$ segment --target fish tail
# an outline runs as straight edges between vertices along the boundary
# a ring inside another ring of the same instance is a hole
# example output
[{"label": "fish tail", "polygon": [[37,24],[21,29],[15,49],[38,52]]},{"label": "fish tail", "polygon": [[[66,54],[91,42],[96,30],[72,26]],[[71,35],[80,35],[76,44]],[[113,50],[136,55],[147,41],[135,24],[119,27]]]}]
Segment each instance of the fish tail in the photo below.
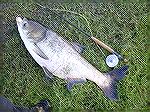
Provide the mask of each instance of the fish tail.
[{"label": "fish tail", "polygon": [[116,82],[124,78],[125,76],[125,72],[127,71],[128,67],[127,65],[123,66],[117,69],[115,69],[107,73],[105,73],[108,78],[109,76],[110,82],[105,84],[104,82],[104,87],[103,85],[102,89],[105,95],[106,96],[111,100],[117,100],[118,99]]}]

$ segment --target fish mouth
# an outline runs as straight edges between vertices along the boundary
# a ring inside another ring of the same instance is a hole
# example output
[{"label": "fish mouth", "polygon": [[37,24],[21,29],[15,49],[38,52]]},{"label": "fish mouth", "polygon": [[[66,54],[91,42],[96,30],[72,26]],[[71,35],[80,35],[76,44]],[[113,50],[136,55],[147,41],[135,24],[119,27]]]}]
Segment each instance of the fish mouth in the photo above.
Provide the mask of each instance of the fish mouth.
[{"label": "fish mouth", "polygon": [[16,17],[17,24],[18,23],[20,23],[24,20],[20,17]]}]

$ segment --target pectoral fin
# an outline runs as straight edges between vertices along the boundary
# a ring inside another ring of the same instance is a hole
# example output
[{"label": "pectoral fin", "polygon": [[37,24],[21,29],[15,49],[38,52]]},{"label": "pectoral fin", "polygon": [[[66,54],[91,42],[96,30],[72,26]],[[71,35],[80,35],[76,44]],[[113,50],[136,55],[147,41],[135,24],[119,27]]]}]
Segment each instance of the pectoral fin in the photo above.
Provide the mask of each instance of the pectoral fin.
[{"label": "pectoral fin", "polygon": [[67,85],[68,92],[69,91],[71,91],[72,87],[76,84],[81,83],[85,83],[86,81],[86,79],[74,78],[73,79],[69,79]]},{"label": "pectoral fin", "polygon": [[78,43],[73,42],[72,45],[74,49],[80,53],[82,53],[84,50],[86,48]]},{"label": "pectoral fin", "polygon": [[50,59],[42,52],[42,50],[35,44],[33,45],[35,46],[33,50],[33,51],[42,58],[46,60]]},{"label": "pectoral fin", "polygon": [[52,79],[53,78],[53,74],[45,67],[44,66],[42,67],[44,72],[45,72],[46,77],[44,78],[48,79]]}]

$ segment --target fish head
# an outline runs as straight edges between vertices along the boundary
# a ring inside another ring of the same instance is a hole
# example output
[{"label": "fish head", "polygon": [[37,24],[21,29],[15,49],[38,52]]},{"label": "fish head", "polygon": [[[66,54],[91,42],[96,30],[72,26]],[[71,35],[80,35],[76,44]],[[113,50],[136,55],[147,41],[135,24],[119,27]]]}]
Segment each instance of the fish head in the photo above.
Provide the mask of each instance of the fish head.
[{"label": "fish head", "polygon": [[20,17],[16,17],[16,21],[17,23],[18,29],[27,34],[29,33],[29,29],[31,29],[31,27],[29,23],[27,18],[23,18],[23,19]]},{"label": "fish head", "polygon": [[18,25],[18,30],[22,38],[25,38],[32,41],[36,41],[42,38],[45,38],[43,37],[46,31],[46,28],[44,27],[38,23],[27,19],[28,18],[23,18],[23,19],[20,17],[16,17],[17,27]]}]

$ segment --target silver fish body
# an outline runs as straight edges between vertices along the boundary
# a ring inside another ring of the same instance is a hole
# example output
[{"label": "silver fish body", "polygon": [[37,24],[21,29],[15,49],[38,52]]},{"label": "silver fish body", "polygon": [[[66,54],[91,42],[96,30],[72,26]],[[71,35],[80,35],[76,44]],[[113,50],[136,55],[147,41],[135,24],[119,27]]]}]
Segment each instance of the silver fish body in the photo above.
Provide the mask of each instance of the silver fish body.
[{"label": "silver fish body", "polygon": [[117,98],[117,93],[115,88],[117,79],[118,80],[120,80],[125,76],[124,72],[129,68],[126,66],[124,66],[119,69],[116,69],[108,73],[102,73],[99,71],[94,67],[87,61],[75,50],[73,46],[61,37],[59,36],[54,32],[33,21],[30,21],[26,19],[22,19],[19,17],[16,18],[19,33],[27,49],[32,56],[35,60],[43,69],[47,75],[47,76],[52,77],[49,75],[54,75],[67,81],[68,81],[68,89],[71,89],[72,87],[75,83],[79,83],[86,82],[87,79],[92,81],[96,83],[104,92],[106,96],[112,100],[118,99]]}]

